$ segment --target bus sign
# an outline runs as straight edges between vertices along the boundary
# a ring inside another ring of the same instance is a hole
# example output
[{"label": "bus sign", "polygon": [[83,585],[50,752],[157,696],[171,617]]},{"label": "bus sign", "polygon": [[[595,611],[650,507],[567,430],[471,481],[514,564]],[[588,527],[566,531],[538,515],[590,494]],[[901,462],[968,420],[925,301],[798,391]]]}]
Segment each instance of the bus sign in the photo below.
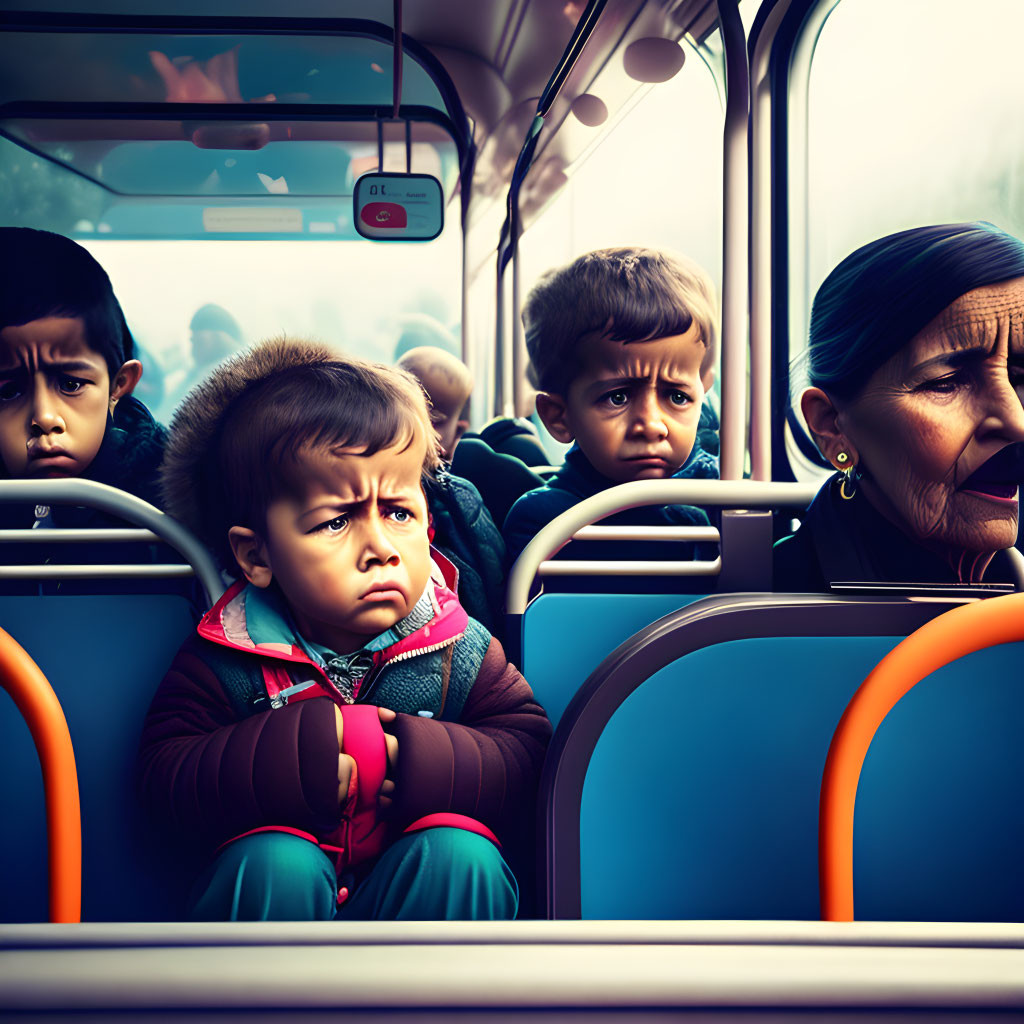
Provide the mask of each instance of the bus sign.
[{"label": "bus sign", "polygon": [[354,191],[354,223],[360,235],[375,240],[425,241],[438,237],[443,227],[443,192],[439,181],[431,175],[415,174],[367,173],[356,180]]}]

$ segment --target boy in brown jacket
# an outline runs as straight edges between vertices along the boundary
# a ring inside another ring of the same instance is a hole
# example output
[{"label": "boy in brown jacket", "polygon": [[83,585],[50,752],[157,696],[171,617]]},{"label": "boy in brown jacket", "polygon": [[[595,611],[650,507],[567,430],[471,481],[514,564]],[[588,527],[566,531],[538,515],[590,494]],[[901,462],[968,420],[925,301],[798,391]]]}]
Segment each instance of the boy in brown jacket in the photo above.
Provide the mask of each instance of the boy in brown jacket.
[{"label": "boy in brown jacket", "polygon": [[154,698],[143,732],[139,784],[148,807],[179,834],[199,841],[214,858],[192,892],[191,915],[200,919],[491,919],[515,917],[519,890],[499,847],[515,848],[530,834],[537,779],[551,727],[526,683],[488,633],[459,606],[452,567],[430,549],[423,479],[439,462],[424,396],[411,378],[399,370],[342,357],[323,346],[281,340],[264,344],[224,364],[186,400],[175,421],[163,474],[169,510],[194,530],[238,578],[183,645]]}]

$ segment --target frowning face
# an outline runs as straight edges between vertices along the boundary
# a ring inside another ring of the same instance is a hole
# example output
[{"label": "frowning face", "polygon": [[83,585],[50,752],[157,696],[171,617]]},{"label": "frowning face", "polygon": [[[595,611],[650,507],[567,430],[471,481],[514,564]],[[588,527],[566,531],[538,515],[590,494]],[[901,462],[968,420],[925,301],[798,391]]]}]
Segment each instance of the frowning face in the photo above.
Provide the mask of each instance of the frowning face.
[{"label": "frowning face", "polygon": [[79,476],[86,471],[98,452],[107,426],[107,417],[120,397],[132,391],[142,367],[136,360],[124,364],[112,383],[105,359],[88,345],[82,318],[48,317],[0,330],[0,456],[9,476],[34,478]]},{"label": "frowning face", "polygon": [[1024,441],[1024,277],[1003,283],[975,289],[959,297],[871,376],[862,393],[849,403],[838,403],[836,422],[854,450],[854,459],[865,475],[861,485],[866,496],[882,513],[917,541],[950,557],[955,569],[965,570],[964,560],[979,552],[991,552],[1014,544],[1018,523],[1017,479],[999,479],[998,462],[988,462],[1011,443]]},{"label": "frowning face", "polygon": [[276,579],[301,635],[341,653],[354,651],[410,613],[427,585],[431,570],[427,508],[421,482],[426,440],[420,436],[406,447],[396,445],[366,456],[353,449],[301,455],[304,485],[297,493],[278,498],[267,508],[265,536],[257,540],[254,563],[247,566],[245,553],[238,559],[248,579],[261,587]]},{"label": "frowning face", "polygon": [[596,470],[617,482],[670,477],[682,467],[693,449],[704,393],[700,372],[707,349],[700,338],[699,327],[695,322],[686,333],[648,341],[627,343],[615,341],[604,335],[582,344],[580,369],[563,396],[538,396],[538,409],[551,434],[562,442],[575,440]]}]

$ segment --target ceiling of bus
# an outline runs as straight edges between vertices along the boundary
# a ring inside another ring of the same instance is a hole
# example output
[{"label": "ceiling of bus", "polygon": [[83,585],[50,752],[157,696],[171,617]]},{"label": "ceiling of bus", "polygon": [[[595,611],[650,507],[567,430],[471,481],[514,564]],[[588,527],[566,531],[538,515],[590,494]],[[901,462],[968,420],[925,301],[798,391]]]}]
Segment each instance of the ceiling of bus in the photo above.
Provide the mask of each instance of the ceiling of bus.
[{"label": "ceiling of bus", "polygon": [[[174,36],[42,33],[7,33],[0,73],[0,101],[159,101],[172,98],[169,79],[188,57],[202,62],[234,49],[238,95],[220,100],[300,104],[391,104],[391,48],[377,40],[309,35],[190,37],[181,30]],[[586,2],[576,0],[404,0],[402,32],[428,48],[448,73],[469,116],[478,153],[472,191],[477,198],[503,196],[539,97],[565,49]],[[631,41],[649,34],[677,39],[686,31],[700,38],[714,22],[714,0],[609,0],[597,27],[568,80],[547,124],[565,131],[548,130],[537,155],[533,195],[523,194],[535,206],[565,179],[562,170],[590,143],[600,126],[587,127],[569,115],[573,98],[594,88],[611,116],[640,85],[623,71],[620,52]],[[390,26],[394,17],[392,0],[252,0],[170,0],[142,3],[137,0],[59,0],[61,11],[73,16],[132,16],[366,19]],[[443,99],[424,69],[408,57],[404,61],[402,101],[444,110]],[[53,26],[61,16],[49,14],[55,0],[8,0],[6,10],[41,14],[39,21]],[[156,74],[153,52],[166,56],[173,68],[165,74]],[[134,138],[156,143],[161,135],[155,127],[150,137],[136,124]],[[122,154],[119,166],[124,182],[133,179]],[[302,191],[316,194],[323,184],[311,180]],[[161,191],[155,182],[143,191]]]}]

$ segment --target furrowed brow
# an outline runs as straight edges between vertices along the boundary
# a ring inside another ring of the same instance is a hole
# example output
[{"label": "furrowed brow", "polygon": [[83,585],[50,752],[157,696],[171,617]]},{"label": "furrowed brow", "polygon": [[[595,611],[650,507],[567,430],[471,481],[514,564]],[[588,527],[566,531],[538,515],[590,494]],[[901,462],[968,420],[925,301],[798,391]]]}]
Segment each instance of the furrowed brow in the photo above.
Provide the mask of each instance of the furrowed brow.
[{"label": "furrowed brow", "polygon": [[911,369],[911,373],[918,373],[937,365],[950,365],[957,367],[986,359],[992,352],[991,347],[978,346],[967,349],[961,349],[945,352],[918,363]]},{"label": "furrowed brow", "polygon": [[98,368],[96,364],[82,360],[58,360],[51,362],[45,362],[42,364],[46,369],[66,373],[95,372]]}]

